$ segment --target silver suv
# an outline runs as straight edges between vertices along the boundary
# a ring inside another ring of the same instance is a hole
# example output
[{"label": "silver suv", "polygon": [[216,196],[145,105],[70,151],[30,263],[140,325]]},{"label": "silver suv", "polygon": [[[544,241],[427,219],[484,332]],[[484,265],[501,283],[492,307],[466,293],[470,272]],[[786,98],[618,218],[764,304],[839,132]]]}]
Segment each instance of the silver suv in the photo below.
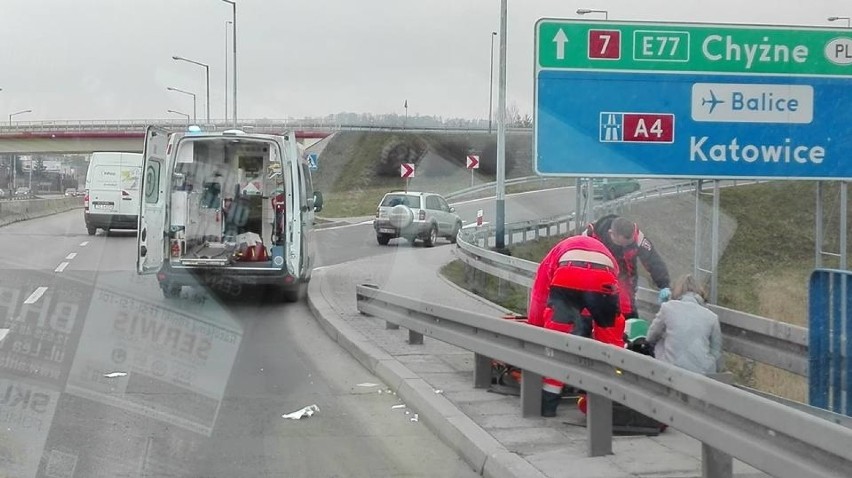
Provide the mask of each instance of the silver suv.
[{"label": "silver suv", "polygon": [[422,239],[425,246],[430,247],[434,245],[438,237],[446,237],[451,243],[455,243],[457,235],[462,226],[462,220],[442,196],[434,193],[394,191],[386,194],[378,206],[373,224],[377,237],[377,242],[381,245],[387,245],[391,239],[401,237],[412,243],[417,239]]}]

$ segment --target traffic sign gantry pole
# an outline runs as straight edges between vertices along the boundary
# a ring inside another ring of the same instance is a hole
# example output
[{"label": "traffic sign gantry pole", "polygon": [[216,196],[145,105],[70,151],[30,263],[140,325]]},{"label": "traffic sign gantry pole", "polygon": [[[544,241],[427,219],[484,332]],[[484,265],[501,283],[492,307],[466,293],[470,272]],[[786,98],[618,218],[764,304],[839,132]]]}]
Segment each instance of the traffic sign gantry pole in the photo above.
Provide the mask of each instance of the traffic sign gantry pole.
[{"label": "traffic sign gantry pole", "polygon": [[501,0],[500,31],[498,97],[498,114],[496,188],[496,212],[495,219],[496,223],[495,230],[496,234],[495,241],[496,251],[505,252],[505,154],[506,114],[506,57],[507,35],[507,0]]}]

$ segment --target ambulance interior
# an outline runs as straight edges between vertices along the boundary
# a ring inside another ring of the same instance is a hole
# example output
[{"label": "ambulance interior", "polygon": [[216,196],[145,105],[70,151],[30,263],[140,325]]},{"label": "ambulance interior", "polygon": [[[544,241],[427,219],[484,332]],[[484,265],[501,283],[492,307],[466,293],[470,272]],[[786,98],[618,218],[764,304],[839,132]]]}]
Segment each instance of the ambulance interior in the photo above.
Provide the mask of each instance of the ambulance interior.
[{"label": "ambulance interior", "polygon": [[275,143],[255,139],[237,138],[198,138],[180,142],[174,168],[170,216],[169,255],[172,264],[197,266],[271,267],[273,256],[282,255],[285,232],[284,204],[285,176],[279,150]]}]

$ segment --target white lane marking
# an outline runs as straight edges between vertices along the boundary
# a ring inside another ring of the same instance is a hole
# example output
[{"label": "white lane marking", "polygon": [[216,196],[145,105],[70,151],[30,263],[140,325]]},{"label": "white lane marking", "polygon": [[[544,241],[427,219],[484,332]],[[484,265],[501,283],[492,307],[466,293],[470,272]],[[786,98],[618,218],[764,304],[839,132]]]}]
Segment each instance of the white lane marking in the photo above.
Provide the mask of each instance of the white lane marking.
[{"label": "white lane marking", "polygon": [[48,287],[43,286],[37,288],[24,302],[24,304],[33,304],[39,300],[42,296],[48,289]]},{"label": "white lane marking", "polygon": [[66,257],[65,259],[68,260],[72,260],[76,257],[77,253],[69,253]]},{"label": "white lane marking", "polygon": [[336,230],[346,228],[361,226],[365,225],[372,224],[373,220],[370,220],[358,223],[355,223],[337,226],[324,228],[318,228],[314,230],[315,233],[319,233],[325,231]]},{"label": "white lane marking", "polygon": [[55,272],[63,272],[65,269],[69,264],[69,262],[63,262],[59,264],[59,265],[55,270]]},{"label": "white lane marking", "polygon": [[90,241],[85,241],[81,243],[80,242],[80,247],[85,247],[89,242]]},{"label": "white lane marking", "polygon": [[6,337],[10,330],[11,329],[5,328],[4,329],[0,329],[0,342],[2,342],[5,337]]}]

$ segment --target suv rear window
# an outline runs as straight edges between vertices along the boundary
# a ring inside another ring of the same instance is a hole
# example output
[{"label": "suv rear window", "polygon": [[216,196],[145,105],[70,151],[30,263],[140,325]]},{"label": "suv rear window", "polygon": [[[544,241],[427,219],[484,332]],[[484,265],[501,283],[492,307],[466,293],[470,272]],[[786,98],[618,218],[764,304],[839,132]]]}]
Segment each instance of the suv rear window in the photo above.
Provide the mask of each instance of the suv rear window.
[{"label": "suv rear window", "polygon": [[405,205],[416,210],[420,208],[420,196],[397,194],[390,194],[386,195],[381,205],[383,207],[393,207],[400,204]]}]

